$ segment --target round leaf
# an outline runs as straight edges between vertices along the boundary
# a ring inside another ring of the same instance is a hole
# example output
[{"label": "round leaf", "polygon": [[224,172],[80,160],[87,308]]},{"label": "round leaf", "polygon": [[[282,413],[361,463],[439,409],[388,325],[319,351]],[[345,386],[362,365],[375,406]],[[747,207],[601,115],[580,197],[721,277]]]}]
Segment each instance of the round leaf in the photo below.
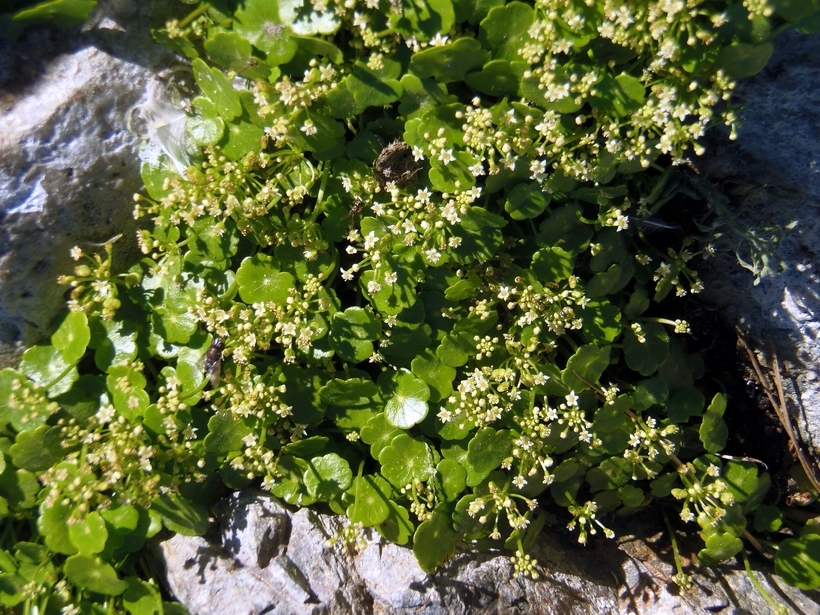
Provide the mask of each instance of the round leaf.
[{"label": "round leaf", "polygon": [[386,401],[385,406],[385,415],[390,424],[403,429],[407,429],[421,422],[427,416],[428,408],[427,400],[430,396],[430,389],[424,381],[414,376],[409,370],[403,368],[394,372],[386,372],[388,377],[380,377],[379,384],[382,391],[382,395]]},{"label": "round leaf", "polygon": [[452,528],[452,522],[449,515],[440,508],[433,512],[431,518],[421,523],[414,534],[413,543],[413,551],[422,569],[431,575],[437,567],[449,559],[455,552],[456,543],[458,536]]},{"label": "round leaf", "polygon": [[77,523],[71,524],[68,528],[70,540],[77,548],[81,555],[91,556],[102,551],[105,547],[106,542],[108,538],[108,533],[105,522],[98,512],[90,512],[85,519]]},{"label": "round leaf", "polygon": [[81,311],[71,311],[66,316],[51,338],[52,345],[60,351],[66,364],[76,364],[83,356],[90,340],[90,331],[86,314]]},{"label": "round leaf", "polygon": [[260,302],[272,301],[280,305],[285,304],[290,292],[295,286],[295,278],[289,273],[280,271],[273,264],[270,258],[266,258],[261,253],[251,257],[245,258],[237,271],[236,280],[239,285],[239,293],[242,301],[249,304]]},{"label": "round leaf", "polygon": [[308,462],[308,468],[303,475],[303,481],[308,493],[320,501],[329,501],[345,490],[350,486],[353,477],[348,462],[335,453],[330,453],[321,457],[315,457]]},{"label": "round leaf", "polygon": [[77,586],[90,592],[113,596],[121,595],[129,586],[127,582],[119,579],[113,567],[103,562],[100,558],[83,555],[73,555],[65,561],[63,571],[70,582]]}]

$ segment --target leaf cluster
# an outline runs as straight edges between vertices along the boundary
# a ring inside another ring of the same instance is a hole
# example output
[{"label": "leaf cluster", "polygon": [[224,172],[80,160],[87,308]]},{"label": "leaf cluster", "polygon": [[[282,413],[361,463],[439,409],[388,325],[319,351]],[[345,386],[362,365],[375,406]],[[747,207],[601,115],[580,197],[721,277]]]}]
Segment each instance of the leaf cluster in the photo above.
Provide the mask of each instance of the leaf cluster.
[{"label": "leaf cluster", "polygon": [[[717,1],[664,22],[706,33],[676,54],[661,50],[667,31],[635,45],[606,34],[612,19],[645,19],[654,5],[442,1],[330,3],[323,13],[300,1],[204,3],[154,35],[190,58],[199,93],[191,102],[185,136],[201,153],[183,173],[167,154],[142,165],[146,193],[137,197],[136,215],[148,222],[138,236],[144,258],[120,276],[111,271],[110,256],[89,255],[63,282],[73,285],[70,308],[48,343],[29,348],[17,368],[0,371],[0,504],[14,542],[5,545],[0,602],[55,608],[106,600],[136,614],[171,610],[135,571],[141,547],[161,530],[200,535],[208,529],[207,508],[226,490],[257,484],[291,505],[322,504],[398,544],[411,543],[422,567],[431,572],[461,545],[502,546],[518,552],[515,569],[535,574],[527,553],[545,520],[545,507],[558,509],[582,543],[599,531],[612,536],[602,520],[635,513],[656,499],[681,500],[682,517],[700,524],[703,563],[714,564],[741,552],[748,525],[775,538],[783,522],[778,510],[763,503],[771,479],[750,463],[719,458],[727,440],[725,396],[704,397],[702,359],[686,347],[687,322],[664,319],[664,298],[701,290],[694,264],[702,254],[694,240],[675,233],[665,245],[655,245],[638,224],[671,198],[662,156],[681,157],[729,80],[765,65],[767,37],[788,15],[757,15]],[[795,586],[812,586],[816,546],[807,534],[778,552],[778,571]],[[169,131],[163,152],[180,150]]]}]

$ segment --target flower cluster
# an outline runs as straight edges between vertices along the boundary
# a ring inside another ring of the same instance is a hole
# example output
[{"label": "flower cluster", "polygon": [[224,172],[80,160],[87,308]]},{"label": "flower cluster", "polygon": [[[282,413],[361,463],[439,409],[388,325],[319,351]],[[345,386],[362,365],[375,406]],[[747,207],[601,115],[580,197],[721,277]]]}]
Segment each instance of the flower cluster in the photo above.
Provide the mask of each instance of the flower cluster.
[{"label": "flower cluster", "polygon": [[459,429],[488,426],[500,419],[503,414],[511,409],[514,401],[520,398],[521,393],[517,386],[517,374],[511,369],[496,369],[487,366],[480,368],[476,368],[458,383],[455,394],[449,397],[446,404],[437,415],[443,423],[455,423]]},{"label": "flower cluster", "polygon": [[[493,522],[493,530],[488,536],[494,540],[499,540],[501,536],[498,525],[502,512],[511,527],[515,530],[523,530],[529,525],[531,512],[537,507],[537,501],[512,493],[508,493],[506,489],[501,489],[492,481],[488,483],[488,494],[472,499],[467,508],[467,514],[471,517],[476,518],[481,525]],[[521,511],[516,503],[517,500],[523,504],[525,511]]]},{"label": "flower cluster", "polygon": [[614,532],[610,529],[606,527],[596,518],[596,514],[598,506],[594,500],[589,500],[583,506],[573,503],[567,508],[573,518],[567,525],[568,529],[574,530],[577,525],[579,533],[578,542],[582,544],[586,543],[588,539],[588,535],[594,535],[598,532],[596,526],[603,530],[605,536],[610,539],[614,537]]},{"label": "flower cluster", "polygon": [[720,468],[716,465],[710,463],[698,478],[694,465],[690,463],[683,466],[679,469],[679,475],[685,487],[672,489],[672,496],[680,500],[684,500],[680,516],[682,520],[687,522],[702,517],[715,527],[725,515],[727,507],[734,503],[735,499],[729,490],[724,480],[720,478]]},{"label": "flower cluster", "polygon": [[[678,433],[679,429],[676,425],[669,424],[659,429],[656,419],[650,417],[645,420],[639,419],[633,421],[634,430],[629,439],[629,447],[624,453],[624,457],[632,468],[631,472],[633,481],[644,477],[653,478],[657,475],[659,458],[664,454],[667,458],[675,452],[675,444],[669,440],[668,436]],[[639,477],[639,467],[643,475]]]},{"label": "flower cluster", "polygon": [[551,432],[550,424],[552,420],[549,416],[552,410],[548,407],[544,409],[538,406],[534,406],[520,415],[513,417],[519,432],[513,440],[512,454],[519,474],[512,480],[517,488],[523,488],[533,476],[543,473],[542,484],[551,484],[555,476],[549,472],[555,461],[550,455],[550,447],[545,443]]},{"label": "flower cluster", "polygon": [[121,304],[118,294],[117,286],[123,282],[113,276],[112,271],[113,243],[121,236],[117,236],[104,244],[105,258],[96,252],[91,257],[76,246],[71,250],[71,256],[74,261],[84,260],[85,262],[74,267],[74,275],[61,275],[58,279],[59,284],[68,285],[72,288],[68,305],[70,310],[90,313],[99,313],[104,320],[111,320]]}]

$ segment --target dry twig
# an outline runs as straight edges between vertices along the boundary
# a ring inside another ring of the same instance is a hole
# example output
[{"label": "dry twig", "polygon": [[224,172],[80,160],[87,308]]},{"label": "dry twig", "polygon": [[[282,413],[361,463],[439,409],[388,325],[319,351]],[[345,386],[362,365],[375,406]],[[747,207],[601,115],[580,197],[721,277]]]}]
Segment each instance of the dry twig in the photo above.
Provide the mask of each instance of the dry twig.
[{"label": "dry twig", "polygon": [[774,377],[774,386],[777,392],[777,400],[775,400],[772,383],[768,379],[764,378],[760,364],[757,357],[748,344],[740,331],[736,329],[737,334],[740,341],[746,351],[757,377],[788,436],[792,443],[804,472],[816,491],[820,492],[820,482],[815,473],[814,465],[808,457],[804,450],[801,442],[794,431],[788,411],[783,390],[778,358],[773,344],[770,339],[770,350],[772,357]]}]

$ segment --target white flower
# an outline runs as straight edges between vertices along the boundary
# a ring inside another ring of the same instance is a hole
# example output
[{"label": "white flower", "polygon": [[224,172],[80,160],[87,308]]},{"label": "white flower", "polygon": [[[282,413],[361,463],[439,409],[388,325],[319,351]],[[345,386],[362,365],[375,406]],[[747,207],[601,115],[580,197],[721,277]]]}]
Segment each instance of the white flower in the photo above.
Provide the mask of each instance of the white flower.
[{"label": "white flower", "polygon": [[354,27],[358,27],[362,29],[366,28],[368,21],[367,16],[357,11],[354,13],[352,23]]},{"label": "white flower", "polygon": [[304,135],[311,136],[317,134],[318,130],[311,119],[306,119],[300,130],[306,134]]},{"label": "white flower", "polygon": [[448,36],[444,35],[443,37],[439,32],[433,39],[431,39],[429,44],[434,47],[438,46],[442,46],[446,44],[448,40]]},{"label": "white flower", "polygon": [[449,164],[451,162],[455,160],[455,158],[453,154],[453,150],[451,149],[446,150],[442,149],[438,157],[441,162],[445,164]]},{"label": "white flower", "polygon": [[568,406],[576,406],[579,398],[573,389],[569,394],[565,396],[566,401]]},{"label": "white flower", "polygon": [[71,258],[75,261],[77,261],[81,258],[82,254],[82,250],[77,246],[71,248],[70,253]]},{"label": "white flower", "polygon": [[419,161],[424,160],[424,152],[422,148],[418,146],[413,146],[412,153],[415,161]]}]

